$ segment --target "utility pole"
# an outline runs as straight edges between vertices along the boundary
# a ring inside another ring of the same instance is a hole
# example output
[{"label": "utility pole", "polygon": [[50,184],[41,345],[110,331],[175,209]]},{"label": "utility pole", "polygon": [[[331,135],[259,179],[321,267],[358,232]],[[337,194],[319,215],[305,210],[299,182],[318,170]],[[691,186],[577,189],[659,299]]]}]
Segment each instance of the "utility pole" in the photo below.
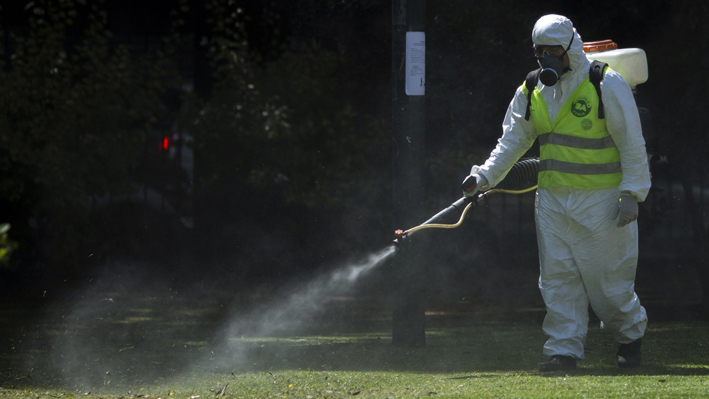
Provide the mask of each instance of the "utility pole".
[{"label": "utility pole", "polygon": [[[393,170],[393,218],[394,228],[405,229],[419,224],[423,215],[424,184],[425,100],[425,0],[392,0],[392,100],[393,141],[392,146]],[[396,278],[392,319],[392,343],[397,346],[414,347],[425,347],[425,327],[424,266],[421,260],[421,251],[408,251],[395,259]]]}]

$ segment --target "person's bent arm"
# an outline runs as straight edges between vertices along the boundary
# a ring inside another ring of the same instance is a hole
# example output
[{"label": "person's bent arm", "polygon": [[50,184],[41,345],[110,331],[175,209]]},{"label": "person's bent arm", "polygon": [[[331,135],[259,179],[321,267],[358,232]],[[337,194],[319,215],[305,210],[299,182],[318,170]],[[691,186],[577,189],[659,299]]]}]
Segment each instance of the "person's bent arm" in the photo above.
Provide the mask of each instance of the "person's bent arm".
[{"label": "person's bent arm", "polygon": [[514,97],[509,106],[502,126],[503,133],[496,147],[483,165],[474,167],[471,174],[476,172],[484,177],[483,183],[488,183],[478,189],[485,190],[494,187],[503,180],[512,167],[532,146],[537,136],[533,122],[525,120],[524,116],[526,111],[527,99],[520,86],[517,90]]},{"label": "person's bent arm", "polygon": [[649,191],[651,183],[645,143],[642,132],[638,110],[630,88],[621,75],[614,71],[608,71],[602,80],[601,85],[607,129],[619,151],[622,171],[622,180],[618,190],[634,195],[640,203],[645,199]]}]

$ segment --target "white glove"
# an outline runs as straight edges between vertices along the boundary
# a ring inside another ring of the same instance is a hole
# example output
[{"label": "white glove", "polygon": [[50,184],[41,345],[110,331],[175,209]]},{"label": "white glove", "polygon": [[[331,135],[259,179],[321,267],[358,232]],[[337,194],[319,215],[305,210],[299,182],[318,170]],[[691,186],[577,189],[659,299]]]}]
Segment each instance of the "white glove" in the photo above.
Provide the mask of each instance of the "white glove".
[{"label": "white glove", "polygon": [[620,196],[619,203],[618,212],[616,216],[618,218],[618,222],[617,227],[622,227],[636,220],[637,220],[639,214],[638,203],[637,198],[629,192],[623,191]]},{"label": "white glove", "polygon": [[479,190],[478,182],[480,181],[480,177],[476,174],[471,174],[465,178],[461,185],[461,189],[463,190],[465,196],[469,197],[475,195]]}]

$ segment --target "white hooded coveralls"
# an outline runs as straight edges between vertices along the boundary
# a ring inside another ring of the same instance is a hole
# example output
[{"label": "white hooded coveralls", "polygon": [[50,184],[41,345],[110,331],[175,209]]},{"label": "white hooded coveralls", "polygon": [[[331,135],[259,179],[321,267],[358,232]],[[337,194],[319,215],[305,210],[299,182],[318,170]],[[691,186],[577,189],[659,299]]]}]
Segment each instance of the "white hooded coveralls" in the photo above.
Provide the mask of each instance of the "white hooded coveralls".
[{"label": "white hooded coveralls", "polygon": [[[643,337],[648,317],[634,290],[638,253],[638,236],[637,221],[619,228],[616,219],[621,191],[631,192],[641,203],[646,197],[650,187],[650,177],[645,146],[638,111],[630,87],[616,71],[608,70],[601,83],[607,129],[620,153],[622,174],[622,182],[618,188],[587,189],[560,187],[536,190],[535,216],[540,257],[540,273],[539,286],[548,311],[542,327],[549,338],[543,348],[546,356],[563,355],[583,360],[588,323],[588,305],[614,334],[619,343],[629,343]],[[557,15],[546,15],[536,23],[532,36],[535,45],[559,45],[566,48],[574,35],[568,54],[571,70],[565,73],[555,85],[546,87],[539,81],[538,87],[547,105],[552,124],[563,105],[578,86],[588,77],[590,62],[583,51],[583,41],[568,18]],[[479,188],[483,190],[493,187],[503,179],[512,166],[532,145],[538,134],[532,121],[524,118],[528,100],[519,86],[504,118],[502,137],[483,166],[474,166],[472,171],[487,178],[487,183]]]}]

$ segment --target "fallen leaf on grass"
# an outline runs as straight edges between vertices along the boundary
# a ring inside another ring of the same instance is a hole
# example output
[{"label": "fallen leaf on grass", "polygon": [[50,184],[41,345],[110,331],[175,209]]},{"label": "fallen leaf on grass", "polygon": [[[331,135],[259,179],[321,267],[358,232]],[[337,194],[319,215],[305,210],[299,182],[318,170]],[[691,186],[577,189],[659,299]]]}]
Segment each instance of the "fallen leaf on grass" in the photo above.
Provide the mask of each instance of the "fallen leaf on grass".
[{"label": "fallen leaf on grass", "polygon": [[436,392],[429,392],[427,395],[431,396],[439,394]]},{"label": "fallen leaf on grass", "polygon": [[666,380],[664,379],[659,379],[661,380],[657,380],[662,383],[666,382]]},{"label": "fallen leaf on grass", "polygon": [[360,394],[360,391],[356,391],[358,392],[350,392],[351,395],[356,395]]}]

